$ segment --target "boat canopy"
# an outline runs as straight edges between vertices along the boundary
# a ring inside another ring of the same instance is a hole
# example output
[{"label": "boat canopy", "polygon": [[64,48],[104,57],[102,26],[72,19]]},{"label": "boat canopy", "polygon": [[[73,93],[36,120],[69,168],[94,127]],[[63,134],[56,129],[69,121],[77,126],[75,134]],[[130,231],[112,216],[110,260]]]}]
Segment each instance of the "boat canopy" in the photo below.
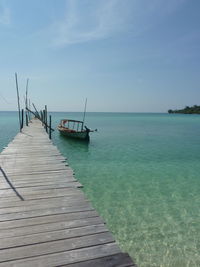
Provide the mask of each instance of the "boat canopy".
[{"label": "boat canopy", "polygon": [[74,120],[62,119],[60,122],[61,127],[64,127],[75,130],[75,128],[77,132],[78,131],[80,127],[82,131],[83,129],[83,121]]}]

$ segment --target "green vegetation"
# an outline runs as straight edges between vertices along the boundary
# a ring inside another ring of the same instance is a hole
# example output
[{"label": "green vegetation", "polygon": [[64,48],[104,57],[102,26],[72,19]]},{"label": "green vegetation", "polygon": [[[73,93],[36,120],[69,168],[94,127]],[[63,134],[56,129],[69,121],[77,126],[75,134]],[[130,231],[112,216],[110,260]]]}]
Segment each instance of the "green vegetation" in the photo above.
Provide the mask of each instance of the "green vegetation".
[{"label": "green vegetation", "polygon": [[190,114],[200,114],[200,106],[195,105],[191,107],[187,106],[183,109],[177,110],[168,110],[168,113],[175,113]]}]

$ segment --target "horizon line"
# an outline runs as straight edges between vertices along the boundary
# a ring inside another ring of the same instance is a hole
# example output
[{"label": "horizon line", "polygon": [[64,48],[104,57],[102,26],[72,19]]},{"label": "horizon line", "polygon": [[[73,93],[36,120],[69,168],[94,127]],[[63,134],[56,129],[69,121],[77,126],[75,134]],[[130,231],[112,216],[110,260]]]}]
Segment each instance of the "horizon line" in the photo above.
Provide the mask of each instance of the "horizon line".
[{"label": "horizon line", "polygon": [[[85,113],[162,113],[164,114],[169,112],[165,111],[167,112],[155,111],[88,111]],[[83,113],[83,111],[62,111],[48,110],[48,112],[62,113],[66,112],[67,114],[67,112],[72,113]],[[0,110],[0,112],[18,112],[18,110]]]}]

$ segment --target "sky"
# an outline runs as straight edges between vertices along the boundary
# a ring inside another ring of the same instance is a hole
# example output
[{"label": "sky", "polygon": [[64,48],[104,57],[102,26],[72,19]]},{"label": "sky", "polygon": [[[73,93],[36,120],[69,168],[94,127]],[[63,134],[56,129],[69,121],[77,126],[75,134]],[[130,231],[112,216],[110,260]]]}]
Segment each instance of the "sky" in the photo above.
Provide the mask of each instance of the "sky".
[{"label": "sky", "polygon": [[0,110],[17,110],[17,103],[15,81],[15,71],[18,76],[21,106],[24,100],[26,81],[29,77],[29,98],[40,110],[46,103],[50,111],[83,111],[86,96],[88,100],[87,110],[93,112],[165,112],[169,109],[183,108],[187,105],[200,105],[200,0],[194,0],[41,0],[0,0]]}]

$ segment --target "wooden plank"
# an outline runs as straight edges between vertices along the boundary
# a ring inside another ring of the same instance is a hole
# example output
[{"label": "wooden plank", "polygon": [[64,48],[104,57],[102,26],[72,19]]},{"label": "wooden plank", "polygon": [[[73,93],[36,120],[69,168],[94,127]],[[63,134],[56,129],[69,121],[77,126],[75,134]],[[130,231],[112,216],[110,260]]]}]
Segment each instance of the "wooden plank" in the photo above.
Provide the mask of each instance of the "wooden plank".
[{"label": "wooden plank", "polygon": [[[36,162],[32,164],[29,162],[26,163],[26,166],[22,166],[22,163],[11,162],[7,163],[0,163],[2,168],[3,168],[6,173],[17,172],[24,170],[22,171],[24,172],[31,172],[36,169],[38,170],[45,171],[46,169],[50,170],[64,169],[65,171],[65,166],[69,166],[68,165],[65,161],[65,163],[61,162],[54,163],[50,161],[46,162],[44,163],[46,164],[41,164]],[[12,168],[12,171],[9,169]],[[53,169],[52,168],[53,166]]]},{"label": "wooden plank", "polygon": [[38,225],[51,223],[60,222],[72,221],[89,218],[95,217],[99,217],[96,211],[94,210],[91,210],[87,211],[83,211],[77,212],[56,214],[40,216],[38,217],[28,218],[17,220],[10,221],[6,221],[0,222],[0,231],[4,229],[10,229],[24,227]]},{"label": "wooden plank", "polygon": [[81,205],[81,204],[77,206],[65,207],[52,208],[37,210],[32,210],[25,212],[21,213],[17,213],[5,214],[0,216],[0,221],[5,221],[16,220],[20,219],[37,217],[51,215],[55,214],[68,213],[76,212],[93,210],[93,209],[90,204],[85,204]]},{"label": "wooden plank", "polygon": [[[67,177],[69,178],[64,177],[66,178],[61,178],[57,179],[53,178],[54,179],[35,180],[30,182],[30,181],[23,180],[21,181],[15,181],[13,182],[11,181],[14,187],[16,188],[25,187],[25,188],[32,187],[38,187],[51,185],[55,185],[55,187],[56,189],[56,186],[63,185],[62,187],[67,187],[68,183],[77,182],[77,180],[72,177]],[[7,182],[5,180],[4,182],[0,182],[0,190],[7,189],[9,189],[10,188]]]},{"label": "wooden plank", "polygon": [[[47,189],[39,188],[33,189],[35,188],[22,188],[18,190],[19,193],[25,196],[27,195],[27,196],[37,194],[54,193],[56,195],[58,193],[64,194],[64,195],[68,194],[70,195],[74,193],[78,193],[80,192],[79,189],[73,188],[53,188]],[[0,190],[0,196],[2,196],[2,197],[6,195],[7,196],[11,196],[11,198],[13,194],[12,189],[8,189],[6,190]]]},{"label": "wooden plank", "polygon": [[[30,182],[31,180],[42,179],[48,178],[51,179],[70,177],[73,177],[74,172],[72,170],[68,169],[69,170],[61,171],[53,172],[53,171],[45,173],[39,174],[41,173],[27,174],[24,175],[20,174],[10,174],[8,178],[11,180],[13,179],[15,181],[25,180]],[[1,174],[0,175],[2,181],[4,177],[2,174]]]},{"label": "wooden plank", "polygon": [[[21,227],[11,229],[1,230],[0,231],[1,235],[0,236],[0,240],[2,244],[3,248],[5,246],[5,242],[2,242],[2,239],[6,239],[7,238],[12,237],[12,242],[14,242],[14,238],[17,237],[23,236],[24,237],[29,235],[33,236],[33,234],[36,234],[40,233],[41,237],[38,234],[36,239],[41,240],[43,234],[47,232],[58,231],[58,230],[74,228],[86,226],[91,225],[103,224],[103,220],[99,217],[93,217],[89,218],[86,218],[77,220],[67,221],[57,222],[38,225],[34,225]],[[50,236],[50,233],[46,234]],[[23,243],[25,242],[23,239]],[[30,236],[29,239],[31,239]],[[27,241],[30,242],[30,241],[31,240]]]},{"label": "wooden plank", "polygon": [[62,173],[66,174],[64,173],[71,173],[69,172],[73,173],[72,172],[70,168],[68,170],[65,166],[65,168],[54,170],[37,170],[33,172],[18,172],[12,171],[14,172],[7,172],[6,170],[6,174],[9,178],[9,176],[21,176],[26,175],[24,176],[30,175],[28,176],[32,175],[42,174],[40,175],[42,175],[46,173],[46,174],[50,173],[51,174]]},{"label": "wooden plank", "polygon": [[[43,183],[61,182],[73,181],[77,181],[77,179],[72,175],[48,175],[39,177],[36,176],[31,179],[30,177],[30,179],[26,177],[21,177],[23,178],[17,177],[16,179],[14,178],[10,178],[9,176],[9,181],[16,185],[25,184]],[[7,183],[6,178],[5,180],[4,178],[0,181],[0,185],[8,184]]]},{"label": "wooden plank", "polygon": [[[17,158],[15,157],[14,159],[13,154],[7,155],[0,154],[0,160],[3,161],[11,160],[11,162],[14,162],[15,159],[17,162],[23,162],[23,161],[28,159],[27,155],[23,154],[19,155],[20,154],[17,154]],[[41,155],[40,158],[41,160],[41,158],[45,160],[49,160],[53,159],[61,161],[66,161],[66,158],[63,156],[59,154],[54,155],[52,154],[47,154],[49,155],[44,156],[46,155]],[[38,160],[38,157],[33,155],[31,159]]]},{"label": "wooden plank", "polygon": [[[132,260],[128,254],[126,253],[119,253],[114,255],[98,258],[87,261],[75,263],[71,263],[70,266],[70,267],[100,267],[104,266],[109,267],[115,267],[113,266],[120,267],[128,267],[135,266],[137,265],[133,264]],[[61,265],[64,266],[68,266],[70,265]]]},{"label": "wooden plank", "polygon": [[[48,192],[44,190],[43,191],[39,193],[37,192],[34,194],[23,195],[23,197],[25,201],[29,200],[44,199],[55,198],[67,196],[74,195],[79,195],[79,193],[78,191],[74,192],[75,191],[69,192],[67,190],[63,191],[56,191],[56,189],[52,191],[49,190]],[[18,197],[13,194],[13,196],[5,196],[5,194],[3,198],[1,195],[1,202],[6,202],[12,200],[12,201],[16,201],[21,202],[21,201]],[[75,188],[71,188],[69,189],[73,189]]]},{"label": "wooden plank", "polygon": [[22,247],[32,245],[37,245],[37,244],[50,242],[60,240],[77,237],[86,236],[99,233],[107,233],[108,231],[104,224],[97,224],[95,225],[83,225],[79,227],[63,229],[49,232],[37,233],[29,235],[10,238],[3,238],[1,239],[0,248],[2,249],[2,253],[8,249],[18,247]]},{"label": "wooden plank", "polygon": [[31,245],[24,247],[11,248],[6,250],[0,250],[0,262],[4,262],[7,261],[27,258],[36,256],[45,255],[52,254],[50,253],[64,252],[72,250],[86,247],[99,245],[114,242],[112,235],[108,233],[97,233],[99,234],[94,234],[82,237],[83,236],[61,240],[58,240],[45,243],[37,243],[37,245]]},{"label": "wooden plank", "polygon": [[67,196],[60,197],[47,199],[42,199],[30,200],[14,202],[15,201],[6,201],[0,202],[0,208],[0,212],[2,212],[1,210],[4,209],[16,207],[29,207],[29,209],[34,205],[50,205],[54,203],[58,203],[61,205],[68,205],[72,202],[76,202],[83,203],[84,201],[88,201],[84,195],[83,192],[82,194]]},{"label": "wooden plank", "polygon": [[[18,192],[20,190],[26,189],[35,190],[39,189],[38,190],[52,189],[67,188],[75,187],[76,188],[82,188],[83,186],[82,184],[76,181],[67,181],[69,182],[62,183],[44,184],[41,183],[37,184],[32,184],[34,185],[29,184],[28,186],[26,185],[16,186],[18,185],[13,186],[16,188],[18,188]],[[2,190],[11,190],[9,185],[7,184],[3,184],[5,185],[1,185],[0,192],[0,196],[1,194]]]},{"label": "wooden plank", "polygon": [[70,202],[60,198],[56,200],[54,199],[50,201],[41,201],[40,203],[27,205],[22,205],[13,207],[3,208],[0,209],[0,216],[4,214],[18,213],[30,211],[30,208],[32,211],[37,210],[46,209],[50,208],[63,207],[69,207],[88,205],[88,204],[91,205],[90,203],[82,198],[77,199],[75,198],[70,198]]},{"label": "wooden plank", "polygon": [[46,166],[46,168],[41,169],[37,169],[39,170],[32,168],[34,169],[25,170],[21,169],[23,170],[19,170],[7,171],[5,168],[5,172],[8,177],[11,174],[18,174],[22,175],[20,174],[26,174],[24,175],[29,174],[39,173],[43,174],[41,173],[46,173],[50,171],[57,171],[55,170],[59,171],[66,170],[64,166],[52,168],[54,167],[50,165],[51,166]]},{"label": "wooden plank", "polygon": [[104,257],[110,255],[114,255],[121,252],[118,246],[114,243],[109,243],[107,244],[99,245],[90,247],[73,250],[62,252],[45,255],[36,257],[28,258],[23,260],[19,260],[11,261],[0,263],[0,266],[4,266],[6,267],[11,266],[13,267],[13,263],[15,267],[28,267],[26,266],[32,267],[41,266],[43,267],[58,266],[66,264],[69,264],[77,262],[85,261],[98,258],[100,257]]},{"label": "wooden plank", "polygon": [[[12,182],[23,181],[29,181],[29,183],[32,179],[34,183],[35,180],[44,180],[45,178],[50,179],[65,178],[69,177],[73,177],[74,172],[71,170],[65,170],[64,172],[62,171],[53,172],[53,171],[40,174],[41,173],[23,174],[11,174],[8,176],[9,180],[14,181]],[[5,179],[1,172],[0,175],[1,180],[5,181]]]}]

